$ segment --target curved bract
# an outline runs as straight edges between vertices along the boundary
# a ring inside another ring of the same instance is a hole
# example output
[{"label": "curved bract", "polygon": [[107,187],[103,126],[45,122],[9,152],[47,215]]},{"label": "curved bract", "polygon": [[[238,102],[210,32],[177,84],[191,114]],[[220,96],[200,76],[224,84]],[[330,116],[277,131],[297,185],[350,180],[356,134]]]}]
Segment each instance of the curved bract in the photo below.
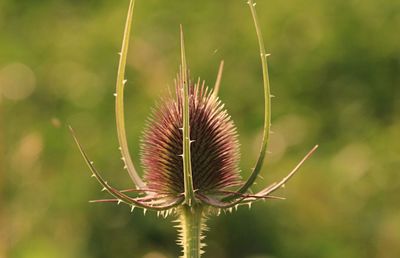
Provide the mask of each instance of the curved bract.
[{"label": "curved bract", "polygon": [[123,102],[124,98],[124,88],[126,84],[125,73],[126,62],[129,44],[129,39],[133,14],[134,5],[135,1],[132,0],[129,5],[127,17],[125,27],[123,41],[121,49],[118,69],[116,85],[115,101],[116,123],[118,140],[120,145],[119,149],[120,149],[123,162],[124,160],[125,168],[128,172],[137,189],[141,189],[145,188],[145,185],[140,177],[137,172],[133,164],[129,151],[126,134],[125,127],[124,106]]}]

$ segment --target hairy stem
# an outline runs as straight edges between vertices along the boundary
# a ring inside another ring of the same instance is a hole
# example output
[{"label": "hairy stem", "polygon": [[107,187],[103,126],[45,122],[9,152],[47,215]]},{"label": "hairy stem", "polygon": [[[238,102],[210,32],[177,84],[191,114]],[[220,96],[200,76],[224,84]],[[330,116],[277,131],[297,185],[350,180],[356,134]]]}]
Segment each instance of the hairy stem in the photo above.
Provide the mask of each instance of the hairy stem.
[{"label": "hairy stem", "polygon": [[183,250],[183,254],[182,258],[199,258],[203,252],[202,249],[204,246],[201,241],[204,237],[202,233],[205,228],[205,218],[203,212],[203,207],[199,205],[194,206],[190,207],[184,204],[180,210],[179,220],[180,234],[180,238],[178,242],[182,246]]}]

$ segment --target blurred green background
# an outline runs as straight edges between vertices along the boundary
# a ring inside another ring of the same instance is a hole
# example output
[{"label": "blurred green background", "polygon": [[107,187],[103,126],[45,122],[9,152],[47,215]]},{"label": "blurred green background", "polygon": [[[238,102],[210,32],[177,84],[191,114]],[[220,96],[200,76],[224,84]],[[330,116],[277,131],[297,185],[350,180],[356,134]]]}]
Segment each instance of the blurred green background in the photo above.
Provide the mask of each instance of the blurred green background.
[{"label": "blurred green background", "polygon": [[[300,257],[369,257],[390,258],[400,256],[400,1],[356,0],[314,0],[270,1],[259,0],[257,6],[268,51],[273,54],[269,60],[273,99],[273,133],[266,164],[256,188],[260,188],[284,176],[315,143],[321,147],[280,194],[289,199],[255,204],[251,210],[243,208],[231,215],[210,218],[205,257],[235,258]],[[72,125],[92,158],[109,181],[120,188],[132,187],[129,177],[123,170],[118,151],[114,118],[114,89],[118,58],[128,1],[79,0],[56,0],[28,1],[0,0],[0,258],[137,257],[153,258],[176,257],[180,252],[171,220],[157,219],[155,213],[130,212],[128,207],[109,204],[89,204],[88,200],[108,197],[90,175],[66,127]],[[243,177],[247,177],[257,155],[261,136],[263,109],[261,73],[257,42],[249,10],[244,0],[184,1],[138,0],[136,6],[127,71],[128,85],[126,89],[126,121],[132,155],[138,167],[140,161],[139,148],[141,132],[152,107],[159,98],[168,94],[179,65],[179,23],[184,25],[188,60],[193,77],[200,76],[213,86],[220,60],[225,59],[225,68],[220,95],[238,128],[241,144]]]}]

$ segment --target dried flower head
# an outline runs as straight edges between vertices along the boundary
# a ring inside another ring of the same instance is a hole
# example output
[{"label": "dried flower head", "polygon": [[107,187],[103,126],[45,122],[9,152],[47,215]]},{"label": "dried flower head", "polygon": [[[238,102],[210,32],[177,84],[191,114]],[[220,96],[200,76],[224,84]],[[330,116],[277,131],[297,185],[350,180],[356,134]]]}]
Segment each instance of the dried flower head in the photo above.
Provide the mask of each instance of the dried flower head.
[{"label": "dried flower head", "polygon": [[137,173],[129,154],[124,123],[123,95],[126,82],[124,76],[134,1],[131,0],[126,23],[119,65],[116,88],[116,122],[121,154],[127,170],[136,188],[121,191],[111,186],[104,180],[86,154],[71,129],[75,140],[88,166],[105,191],[109,192],[113,197],[112,199],[98,200],[93,202],[109,202],[124,203],[130,206],[132,211],[136,206],[145,210],[154,210],[165,217],[170,214],[179,215],[181,241],[186,257],[199,257],[201,253],[201,236],[205,217],[212,212],[219,214],[221,209],[231,211],[233,207],[254,202],[261,199],[280,198],[271,195],[288,181],[304,162],[315,151],[316,145],[286,177],[256,193],[250,193],[250,189],[261,170],[265,156],[270,133],[270,109],[271,98],[267,65],[267,59],[253,0],[248,1],[256,29],[260,49],[264,86],[265,111],[263,137],[258,158],[249,178],[242,182],[239,171],[239,147],[235,125],[218,97],[223,65],[223,61],[219,70],[216,85],[211,91],[200,79],[195,83],[190,80],[186,60],[182,28],[181,29],[181,68],[175,83],[175,97],[171,96],[162,101],[150,117],[143,134],[141,159],[144,170],[144,181]]}]

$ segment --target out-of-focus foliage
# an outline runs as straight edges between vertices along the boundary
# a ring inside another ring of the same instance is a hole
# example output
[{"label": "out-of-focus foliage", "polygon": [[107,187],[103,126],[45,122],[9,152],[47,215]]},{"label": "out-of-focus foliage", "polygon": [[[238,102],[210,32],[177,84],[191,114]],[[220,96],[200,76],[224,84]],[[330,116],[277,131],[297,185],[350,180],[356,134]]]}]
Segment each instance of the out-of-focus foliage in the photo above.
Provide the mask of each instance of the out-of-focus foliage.
[{"label": "out-of-focus foliage", "polygon": [[[380,1],[374,0],[318,0],[269,1],[259,0],[257,5],[268,51],[272,53],[270,64],[272,91],[277,96],[273,100],[273,135],[267,162],[258,185],[263,186],[285,175],[311,146],[319,142],[320,149],[280,194],[289,200],[258,203],[250,210],[244,207],[233,215],[211,218],[206,257],[234,258],[251,257],[363,257],[390,258],[400,256],[400,2],[393,0]],[[117,53],[120,47],[128,1],[87,0],[29,1],[0,0],[0,257],[19,258],[143,257],[150,258],[175,257],[179,251],[175,244],[176,234],[169,220],[158,219],[152,214],[130,213],[127,207],[108,204],[88,204],[87,200],[106,197],[89,173],[66,128],[67,123],[73,125],[90,155],[110,182],[123,189],[132,186],[119,158],[114,121],[114,84],[117,66]],[[185,28],[187,53],[192,76],[202,76],[212,87],[220,59],[225,59],[225,70],[220,95],[238,127],[242,152],[241,162],[244,178],[248,175],[259,148],[263,109],[261,72],[255,34],[248,8],[244,1],[218,0],[187,1],[137,0],[128,68],[128,85],[126,89],[127,128],[133,159],[140,164],[140,133],[151,108],[161,96],[166,96],[178,69],[179,59],[178,29],[181,22]]]}]

